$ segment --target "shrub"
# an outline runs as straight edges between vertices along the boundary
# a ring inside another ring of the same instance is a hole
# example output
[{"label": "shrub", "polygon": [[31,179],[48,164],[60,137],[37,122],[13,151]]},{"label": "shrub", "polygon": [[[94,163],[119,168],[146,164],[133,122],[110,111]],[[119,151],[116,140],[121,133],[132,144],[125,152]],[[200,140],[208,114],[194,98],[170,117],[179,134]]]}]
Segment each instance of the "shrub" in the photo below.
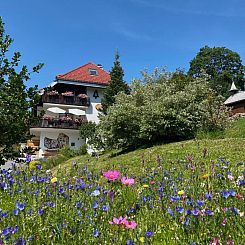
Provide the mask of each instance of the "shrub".
[{"label": "shrub", "polygon": [[220,98],[216,97],[214,91],[210,88],[205,76],[195,79],[189,78],[181,71],[177,71],[173,74],[167,72],[163,70],[157,70],[152,74],[144,73],[143,80],[135,80],[132,85],[132,89],[130,94],[119,93],[116,97],[116,103],[109,108],[107,115],[101,116],[101,120],[98,132],[105,141],[108,147],[121,148],[127,148],[139,146],[151,142],[169,140],[176,140],[193,138],[199,129],[203,128],[219,130],[224,128],[226,123],[225,119],[229,117],[226,109],[221,106],[223,102]]}]

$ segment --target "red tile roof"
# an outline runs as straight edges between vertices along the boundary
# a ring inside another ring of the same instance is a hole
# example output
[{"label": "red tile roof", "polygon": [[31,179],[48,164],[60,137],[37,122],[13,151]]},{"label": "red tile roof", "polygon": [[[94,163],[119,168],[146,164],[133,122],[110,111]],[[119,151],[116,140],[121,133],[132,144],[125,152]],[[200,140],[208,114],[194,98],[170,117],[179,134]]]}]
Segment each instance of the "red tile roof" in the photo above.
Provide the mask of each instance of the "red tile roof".
[{"label": "red tile roof", "polygon": [[[89,83],[93,83],[107,85],[110,80],[110,76],[109,73],[104,70],[100,68],[96,65],[92,63],[88,63],[84,65],[66,73],[65,74],[57,75],[56,78],[57,79],[65,80],[82,82]],[[91,75],[90,73],[90,69],[96,70],[97,71],[97,75]]]}]

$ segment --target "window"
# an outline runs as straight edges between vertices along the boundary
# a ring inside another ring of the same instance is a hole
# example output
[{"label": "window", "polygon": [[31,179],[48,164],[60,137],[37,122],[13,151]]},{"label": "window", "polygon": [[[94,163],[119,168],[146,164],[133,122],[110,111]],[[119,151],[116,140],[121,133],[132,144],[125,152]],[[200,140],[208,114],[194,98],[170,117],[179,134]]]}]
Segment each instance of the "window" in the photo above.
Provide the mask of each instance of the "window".
[{"label": "window", "polygon": [[90,75],[98,75],[97,70],[95,69],[89,69]]},{"label": "window", "polygon": [[73,142],[71,142],[71,146],[74,147],[75,145],[75,143]]}]

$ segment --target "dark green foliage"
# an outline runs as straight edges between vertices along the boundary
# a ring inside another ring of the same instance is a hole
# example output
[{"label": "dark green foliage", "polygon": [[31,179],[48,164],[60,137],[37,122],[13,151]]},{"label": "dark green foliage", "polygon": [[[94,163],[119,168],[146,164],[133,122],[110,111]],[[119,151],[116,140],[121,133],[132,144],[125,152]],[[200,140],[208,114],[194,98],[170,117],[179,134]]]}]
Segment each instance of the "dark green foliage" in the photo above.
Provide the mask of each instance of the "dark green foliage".
[{"label": "dark green foliage", "polygon": [[39,96],[37,92],[37,86],[29,88],[25,86],[24,82],[30,79],[30,75],[39,71],[43,64],[40,64],[32,68],[32,72],[29,72],[26,66],[19,68],[19,65],[21,54],[16,51],[11,59],[7,59],[7,52],[9,47],[13,41],[10,36],[5,34],[4,25],[0,16],[0,133],[0,159],[2,159],[6,152],[8,152],[8,157],[12,155],[9,154],[11,152],[13,145],[25,140],[29,137],[28,132],[29,126],[34,115],[32,109],[39,99]]},{"label": "dark green foliage", "polygon": [[229,97],[229,91],[232,81],[234,81],[236,85],[239,89],[244,89],[243,84],[244,86],[244,67],[241,60],[239,54],[231,50],[224,47],[215,47],[211,48],[207,46],[201,48],[199,52],[196,56],[190,63],[190,68],[187,74],[194,77],[200,77],[204,70],[209,76],[210,84],[213,89],[219,94],[225,97]]},{"label": "dark green foliage", "polygon": [[124,73],[124,72],[120,64],[118,51],[117,53],[116,51],[114,65],[110,73],[111,79],[105,91],[102,101],[102,110],[104,114],[107,114],[107,111],[109,107],[115,103],[115,95],[116,95],[120,92],[129,93],[129,88],[127,84],[123,81]]}]

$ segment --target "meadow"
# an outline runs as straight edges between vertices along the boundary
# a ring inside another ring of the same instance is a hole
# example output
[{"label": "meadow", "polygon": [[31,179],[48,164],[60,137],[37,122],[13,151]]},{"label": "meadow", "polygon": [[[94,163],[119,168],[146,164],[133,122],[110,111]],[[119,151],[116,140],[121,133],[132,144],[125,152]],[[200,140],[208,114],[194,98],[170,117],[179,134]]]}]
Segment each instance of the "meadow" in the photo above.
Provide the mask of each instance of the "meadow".
[{"label": "meadow", "polygon": [[112,151],[93,157],[87,155],[79,156],[66,160],[49,170],[51,164],[36,165],[34,169],[24,168],[14,168],[11,172],[4,171],[0,176],[0,244],[129,244],[180,244],[193,245],[244,244],[244,181],[245,138],[225,138],[217,139],[184,141],[175,143],[158,145],[126,153]]}]

